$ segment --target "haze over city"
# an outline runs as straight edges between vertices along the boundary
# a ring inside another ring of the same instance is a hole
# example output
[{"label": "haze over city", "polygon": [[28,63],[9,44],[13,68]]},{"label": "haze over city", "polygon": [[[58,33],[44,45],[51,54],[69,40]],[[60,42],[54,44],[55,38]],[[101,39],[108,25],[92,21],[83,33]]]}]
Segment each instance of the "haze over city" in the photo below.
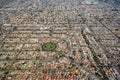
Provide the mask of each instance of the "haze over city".
[{"label": "haze over city", "polygon": [[0,80],[120,80],[120,0],[0,0]]}]

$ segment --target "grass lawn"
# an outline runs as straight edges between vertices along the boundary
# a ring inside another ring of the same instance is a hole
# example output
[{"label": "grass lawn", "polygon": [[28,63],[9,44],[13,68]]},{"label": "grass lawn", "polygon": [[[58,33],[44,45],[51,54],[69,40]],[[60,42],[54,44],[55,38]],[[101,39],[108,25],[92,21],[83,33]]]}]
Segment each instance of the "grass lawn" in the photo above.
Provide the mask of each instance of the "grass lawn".
[{"label": "grass lawn", "polygon": [[45,51],[52,51],[56,48],[56,44],[54,43],[45,43],[42,45],[42,49]]}]

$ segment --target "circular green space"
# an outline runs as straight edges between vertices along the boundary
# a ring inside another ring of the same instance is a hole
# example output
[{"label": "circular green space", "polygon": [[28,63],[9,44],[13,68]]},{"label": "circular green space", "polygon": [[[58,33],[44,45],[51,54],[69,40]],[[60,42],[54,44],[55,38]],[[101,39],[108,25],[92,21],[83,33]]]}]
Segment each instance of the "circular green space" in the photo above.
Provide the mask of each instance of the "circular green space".
[{"label": "circular green space", "polygon": [[42,48],[44,51],[51,51],[55,50],[57,46],[55,45],[57,44],[49,42],[47,43],[43,43]]}]

